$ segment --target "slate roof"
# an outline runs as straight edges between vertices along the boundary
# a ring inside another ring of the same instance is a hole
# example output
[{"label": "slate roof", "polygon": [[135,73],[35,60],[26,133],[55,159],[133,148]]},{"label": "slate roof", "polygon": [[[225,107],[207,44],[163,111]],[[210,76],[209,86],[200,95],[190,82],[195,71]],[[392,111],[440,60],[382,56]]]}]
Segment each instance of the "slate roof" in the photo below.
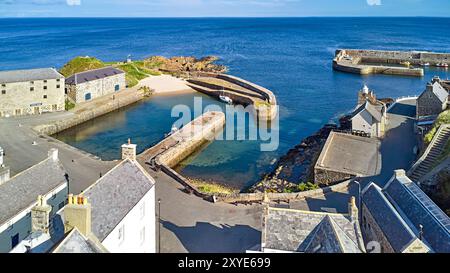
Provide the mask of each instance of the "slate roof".
[{"label": "slate roof", "polygon": [[22,82],[40,80],[58,79],[62,79],[65,77],[52,68],[39,68],[37,69],[20,70],[4,71],[0,71],[0,83],[9,83]]},{"label": "slate roof", "polygon": [[368,101],[366,101],[366,102],[362,104],[352,113],[351,118],[352,119],[357,115],[361,113],[362,111],[366,110],[377,122],[381,122],[382,118],[382,106],[378,107],[372,104]]},{"label": "slate roof", "polygon": [[381,188],[374,183],[370,183],[362,192],[362,201],[388,240],[395,252],[402,252],[406,246],[408,246],[411,242],[417,238],[415,234],[384,195]]},{"label": "slate roof", "polygon": [[435,81],[433,82],[428,84],[426,89],[422,94],[421,96],[431,90],[431,91],[441,102],[445,102],[448,98],[449,95],[446,89],[441,85],[439,81]]},{"label": "slate roof", "polygon": [[361,252],[358,246],[358,240],[357,235],[359,231],[346,215],[339,214],[323,213],[286,209],[272,208],[268,208],[268,213],[264,218],[265,223],[264,230],[265,237],[262,242],[265,248],[283,251],[298,252],[323,252],[332,253],[355,252]]},{"label": "slate roof", "polygon": [[393,177],[385,187],[383,191],[393,205],[403,217],[407,218],[412,227],[419,231],[419,225],[423,225],[423,237],[426,242],[435,252],[442,253],[450,253],[450,218],[413,182],[406,176],[401,176],[399,177]]},{"label": "slate roof", "polygon": [[125,73],[125,72],[119,69],[112,67],[107,67],[103,68],[77,73],[67,78],[65,82],[71,85],[75,84],[79,84],[104,78],[116,75]]},{"label": "slate roof", "polygon": [[136,161],[126,159],[120,163],[96,182],[83,193],[83,196],[86,197],[91,205],[92,227],[92,233],[102,242],[109,234],[135,206],[154,185],[154,181]]},{"label": "slate roof", "polygon": [[53,253],[105,253],[105,249],[92,240],[87,238],[81,234],[76,227],[69,232],[61,243],[54,249]]},{"label": "slate roof", "polygon": [[65,176],[66,172],[61,164],[59,160],[54,160],[51,158],[47,158],[47,159],[37,164],[17,175],[13,177],[8,181],[0,185],[0,213],[0,226],[19,213],[37,202],[38,195],[45,195],[60,186],[67,183]]}]

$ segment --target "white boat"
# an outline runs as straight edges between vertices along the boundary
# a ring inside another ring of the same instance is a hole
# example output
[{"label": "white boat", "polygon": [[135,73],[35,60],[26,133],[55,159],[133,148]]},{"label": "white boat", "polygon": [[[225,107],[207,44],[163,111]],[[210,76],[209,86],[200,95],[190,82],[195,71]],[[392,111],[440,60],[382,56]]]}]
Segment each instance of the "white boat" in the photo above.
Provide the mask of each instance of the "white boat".
[{"label": "white boat", "polygon": [[430,66],[430,63],[420,63],[420,66]]},{"label": "white boat", "polygon": [[166,137],[170,136],[177,132],[179,129],[174,125],[173,125],[170,132],[166,134]]},{"label": "white boat", "polygon": [[438,67],[443,67],[447,68],[448,66],[448,64],[446,63],[439,63],[435,65]]},{"label": "white boat", "polygon": [[222,95],[219,96],[219,99],[223,102],[228,103],[226,104],[231,104],[233,103],[232,99],[224,94],[224,90],[222,90]]}]

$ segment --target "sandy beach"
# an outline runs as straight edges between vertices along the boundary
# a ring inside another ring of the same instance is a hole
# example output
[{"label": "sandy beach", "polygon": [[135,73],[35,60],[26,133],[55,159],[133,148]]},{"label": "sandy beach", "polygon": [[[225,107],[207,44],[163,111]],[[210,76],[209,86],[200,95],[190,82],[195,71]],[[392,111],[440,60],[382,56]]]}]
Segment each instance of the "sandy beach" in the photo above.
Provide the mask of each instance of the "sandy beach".
[{"label": "sandy beach", "polygon": [[188,86],[186,81],[169,75],[161,75],[159,76],[151,76],[140,81],[139,84],[141,86],[147,86],[153,89],[155,93],[159,95],[170,94],[185,92],[196,92]]}]

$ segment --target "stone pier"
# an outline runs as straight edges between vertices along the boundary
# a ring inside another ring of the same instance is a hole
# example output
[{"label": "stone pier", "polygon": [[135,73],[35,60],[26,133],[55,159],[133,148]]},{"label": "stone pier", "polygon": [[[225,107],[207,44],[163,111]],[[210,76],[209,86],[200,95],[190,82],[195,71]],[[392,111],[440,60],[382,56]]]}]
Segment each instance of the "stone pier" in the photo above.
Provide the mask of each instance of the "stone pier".
[{"label": "stone pier", "polygon": [[333,60],[333,69],[345,72],[365,75],[372,74],[385,74],[392,75],[415,76],[421,77],[424,76],[424,69],[421,67],[425,64],[432,66],[436,66],[439,64],[450,62],[450,53],[419,52],[417,51],[393,51],[371,50],[343,49],[336,50],[335,58]]}]

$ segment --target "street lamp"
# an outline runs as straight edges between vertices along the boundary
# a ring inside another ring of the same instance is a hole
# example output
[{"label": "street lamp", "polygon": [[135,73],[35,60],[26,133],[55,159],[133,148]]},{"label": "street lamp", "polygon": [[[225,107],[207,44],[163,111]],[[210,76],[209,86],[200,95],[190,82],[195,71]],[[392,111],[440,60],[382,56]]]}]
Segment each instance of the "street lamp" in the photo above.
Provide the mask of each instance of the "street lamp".
[{"label": "street lamp", "polygon": [[161,200],[159,197],[158,202],[158,253],[161,253]]}]

